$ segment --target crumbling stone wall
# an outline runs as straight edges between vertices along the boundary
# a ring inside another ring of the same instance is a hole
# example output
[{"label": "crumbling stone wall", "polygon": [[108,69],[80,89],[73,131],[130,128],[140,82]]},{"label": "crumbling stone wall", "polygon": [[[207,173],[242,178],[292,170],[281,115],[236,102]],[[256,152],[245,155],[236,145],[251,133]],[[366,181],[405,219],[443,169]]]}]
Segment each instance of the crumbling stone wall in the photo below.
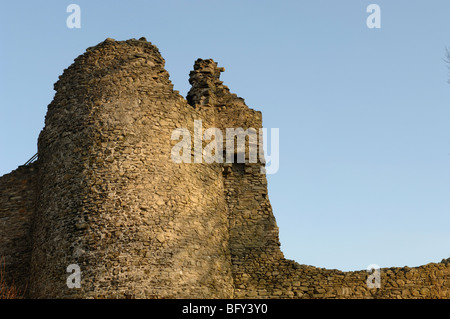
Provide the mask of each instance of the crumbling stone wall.
[{"label": "crumbling stone wall", "polygon": [[[243,150],[234,146],[232,157],[235,163],[175,163],[171,157],[172,147],[178,143],[171,135],[176,128],[185,128],[194,136],[194,120],[202,120],[203,130],[214,127],[225,132],[226,128],[258,129],[262,127],[262,113],[249,108],[219,80],[222,69],[212,60],[197,59],[190,77],[191,89],[185,99],[174,90],[164,66],[164,60],[155,46],[142,38],[123,41],[108,39],[94,47],[88,48],[63,74],[55,85],[56,95],[48,108],[45,125],[38,139],[39,161],[0,178],[0,256],[6,256],[9,278],[21,283],[29,282],[28,296],[32,298],[449,298],[450,263],[446,260],[414,268],[390,268],[381,270],[381,288],[367,289],[367,271],[343,272],[304,265],[285,259],[280,249],[278,229],[268,196],[266,175],[260,172],[265,164],[261,157],[253,164],[248,156],[252,141],[246,143],[244,163],[236,162]],[[68,289],[66,267],[72,264],[80,265],[82,273],[81,289]],[[193,149],[190,155],[192,160],[196,154]],[[210,141],[202,140],[203,147]]]},{"label": "crumbling stone wall", "polygon": [[[248,141],[245,149],[246,159],[245,163],[224,164],[224,185],[229,217],[229,244],[233,268],[233,276],[236,298],[445,298],[450,297],[449,281],[450,264],[445,262],[427,265],[416,268],[397,268],[381,269],[381,288],[368,289],[367,283],[368,271],[344,272],[302,265],[290,260],[286,260],[281,252],[277,226],[267,192],[267,182],[265,174],[261,174],[261,167],[265,166],[259,159],[257,163],[249,163],[249,146]],[[218,79],[225,68],[219,68],[214,61],[198,59],[190,76],[192,87],[187,96],[188,101],[196,107],[207,105],[215,109],[216,125],[223,130],[228,127],[233,128],[253,128],[257,130],[262,127],[262,114],[247,107],[244,100],[229,92],[228,88]]]},{"label": "crumbling stone wall", "polygon": [[[267,279],[257,278],[252,281],[245,281],[250,276],[259,276],[268,271],[272,272],[284,259],[280,246],[277,226],[268,197],[266,176],[260,172],[264,164],[259,157],[257,163],[250,163],[249,157],[250,139],[248,138],[245,147],[245,163],[238,162],[238,154],[237,143],[235,143],[233,159],[235,163],[225,163],[223,175],[224,187],[224,193],[227,203],[230,236],[229,245],[233,269],[233,276],[235,288],[235,296],[239,298],[263,296],[269,296],[273,290],[267,286]],[[229,90],[219,79],[220,74],[224,69],[218,67],[214,61],[198,59],[194,65],[194,69],[189,76],[192,87],[187,96],[188,101],[196,107],[208,105],[216,110],[215,114],[217,127],[223,131],[227,128],[241,128],[245,130],[252,128],[258,131],[262,126],[262,114],[247,107],[243,99],[231,94]]]}]

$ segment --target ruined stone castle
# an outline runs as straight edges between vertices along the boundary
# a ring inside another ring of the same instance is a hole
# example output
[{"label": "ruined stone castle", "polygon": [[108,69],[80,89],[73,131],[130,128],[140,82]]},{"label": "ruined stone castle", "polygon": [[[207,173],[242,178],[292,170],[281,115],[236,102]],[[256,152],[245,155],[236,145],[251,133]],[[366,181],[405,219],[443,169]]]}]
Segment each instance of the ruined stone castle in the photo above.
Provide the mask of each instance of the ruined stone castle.
[{"label": "ruined stone castle", "polygon": [[[44,127],[38,138],[38,160],[0,177],[0,257],[4,257],[7,280],[25,291],[26,298],[450,298],[450,260],[412,268],[381,268],[381,288],[368,288],[366,270],[347,272],[313,267],[285,259],[280,247],[277,226],[268,196],[266,176],[261,171],[265,161],[238,163],[173,163],[170,152],[177,142],[170,138],[175,128],[185,128],[193,132],[194,120],[202,120],[203,128],[262,128],[262,114],[246,106],[244,100],[231,93],[218,77],[223,70],[212,60],[196,60],[190,76],[191,89],[186,98],[174,90],[158,49],[145,39],[122,41],[108,40],[88,49],[67,68],[54,86],[56,93],[48,108]],[[77,264],[81,270],[81,288],[69,288],[67,266]]]}]

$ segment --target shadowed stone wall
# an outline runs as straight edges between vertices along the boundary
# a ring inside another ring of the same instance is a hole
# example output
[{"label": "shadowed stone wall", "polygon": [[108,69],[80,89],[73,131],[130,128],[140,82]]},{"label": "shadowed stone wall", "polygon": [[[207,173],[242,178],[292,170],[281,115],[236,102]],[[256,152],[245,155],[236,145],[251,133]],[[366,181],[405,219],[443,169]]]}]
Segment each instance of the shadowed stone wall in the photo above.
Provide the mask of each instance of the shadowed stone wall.
[{"label": "shadowed stone wall", "polygon": [[31,245],[31,233],[32,219],[35,205],[37,170],[37,162],[27,166],[21,166],[10,173],[0,177],[0,269],[4,270],[8,284],[16,286],[20,294],[24,292],[28,283],[30,273]]}]

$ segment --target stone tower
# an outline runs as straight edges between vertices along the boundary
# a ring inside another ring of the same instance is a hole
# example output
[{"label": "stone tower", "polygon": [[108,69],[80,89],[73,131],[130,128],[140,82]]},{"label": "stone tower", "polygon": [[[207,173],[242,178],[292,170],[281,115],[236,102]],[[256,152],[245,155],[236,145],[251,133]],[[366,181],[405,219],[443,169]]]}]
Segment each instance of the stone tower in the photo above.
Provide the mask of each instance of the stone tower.
[{"label": "stone tower", "polygon": [[[253,142],[249,136],[243,150],[236,145],[225,156],[225,162],[194,162],[199,153],[195,147],[187,153],[188,162],[173,161],[172,152],[179,140],[173,139],[173,131],[184,129],[193,137],[196,133],[196,122],[201,121],[200,134],[213,127],[224,133],[228,127],[248,131],[262,128],[262,114],[248,107],[219,80],[222,69],[212,60],[196,60],[189,81],[192,86],[185,100],[174,88],[164,67],[164,60],[155,46],[142,38],[123,41],[109,39],[87,50],[66,70],[55,85],[56,94],[48,109],[44,127],[38,139],[39,160],[0,177],[0,257],[5,257],[7,280],[26,290],[26,297],[33,298],[450,298],[450,260],[415,267],[381,269],[382,288],[368,288],[366,271],[345,272],[307,266],[285,259],[280,249],[278,230],[269,199],[263,159],[251,160],[248,155]],[[81,271],[81,284],[78,289],[67,286],[67,267],[76,264]],[[202,140],[200,153],[210,141]]]},{"label": "stone tower", "polygon": [[[38,181],[40,186],[33,239],[31,297],[65,297],[198,298],[212,296],[223,298],[233,297],[232,269],[228,243],[228,217],[221,166],[217,164],[175,164],[171,159],[171,132],[178,127],[192,129],[194,119],[203,119],[205,125],[214,123],[214,118],[206,119],[191,106],[173,88],[158,49],[144,39],[119,42],[108,39],[76,59],[74,64],[67,69],[55,85],[55,98],[49,106],[44,128],[39,137],[38,147],[40,167]],[[65,280],[68,274],[60,271],[71,264],[78,264],[82,272],[81,289],[68,290]]]}]

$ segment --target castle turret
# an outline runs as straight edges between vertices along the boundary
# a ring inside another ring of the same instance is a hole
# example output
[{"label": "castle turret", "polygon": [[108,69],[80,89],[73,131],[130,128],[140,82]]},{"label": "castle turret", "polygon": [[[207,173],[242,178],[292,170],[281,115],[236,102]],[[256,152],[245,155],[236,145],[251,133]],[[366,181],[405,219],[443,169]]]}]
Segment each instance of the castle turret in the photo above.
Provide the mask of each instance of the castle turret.
[{"label": "castle turret", "polygon": [[[30,293],[32,297],[155,298],[228,298],[233,296],[233,289],[228,241],[228,221],[221,166],[205,164],[175,164],[171,158],[171,134],[177,127],[192,130],[194,119],[201,119],[194,109],[174,90],[158,49],[146,40],[115,41],[108,38],[76,59],[55,84],[56,94],[48,109],[44,128],[39,137],[39,195],[34,231]],[[66,270],[69,265],[78,265],[81,271],[81,287],[70,289],[65,282],[69,275]]]}]

